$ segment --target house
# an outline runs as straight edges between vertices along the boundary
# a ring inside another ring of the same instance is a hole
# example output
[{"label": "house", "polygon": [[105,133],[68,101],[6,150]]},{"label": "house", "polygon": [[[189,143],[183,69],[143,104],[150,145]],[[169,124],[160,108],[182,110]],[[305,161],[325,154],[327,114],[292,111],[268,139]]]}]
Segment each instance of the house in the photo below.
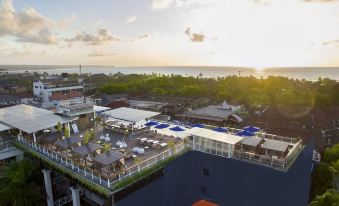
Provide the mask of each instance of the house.
[{"label": "house", "polygon": [[240,106],[236,106],[230,105],[225,101],[221,104],[217,105],[209,105],[209,106],[191,110],[187,111],[186,110],[183,114],[179,114],[175,116],[182,119],[181,120],[185,121],[196,122],[202,122],[214,125],[218,125],[221,126],[225,124],[228,119],[231,119],[232,121],[241,122],[242,118],[236,115],[236,111],[237,113],[241,108]]},{"label": "house", "polygon": [[76,82],[55,81],[53,80],[41,80],[33,82],[33,91],[34,95],[38,97],[43,104],[44,102],[46,106],[50,106],[54,104],[56,100],[64,100],[66,99],[70,101],[74,96],[75,100],[75,103],[76,101],[77,103],[80,98],[80,94],[83,95],[83,86]]},{"label": "house", "polygon": [[101,95],[101,105],[104,106],[108,104],[113,101],[120,100],[122,99],[127,100],[127,98],[130,96],[127,94],[116,94],[112,95],[106,94],[105,93]]},{"label": "house", "polygon": [[20,103],[20,98],[16,96],[4,94],[0,94],[0,105],[15,105]]},{"label": "house", "polygon": [[15,91],[16,87],[17,87],[16,84],[10,82],[6,80],[0,80],[0,94],[9,94]]},{"label": "house", "polygon": [[50,100],[49,103],[53,103],[51,105],[55,106],[66,105],[77,104],[81,104],[85,101],[84,100],[83,94],[82,94],[75,90],[71,90],[70,92],[65,94],[61,92],[57,92],[50,96],[49,99]]},{"label": "house", "polygon": [[33,102],[34,96],[34,95],[28,92],[19,92],[21,93],[16,93],[16,96],[20,99],[20,103],[24,104],[28,104]]}]

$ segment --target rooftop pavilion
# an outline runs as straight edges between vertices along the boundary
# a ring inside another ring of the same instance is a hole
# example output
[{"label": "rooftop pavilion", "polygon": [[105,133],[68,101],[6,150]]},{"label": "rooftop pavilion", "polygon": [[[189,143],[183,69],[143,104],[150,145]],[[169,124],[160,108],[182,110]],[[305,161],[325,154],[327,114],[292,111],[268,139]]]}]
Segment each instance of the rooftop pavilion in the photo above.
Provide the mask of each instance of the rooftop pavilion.
[{"label": "rooftop pavilion", "polygon": [[160,114],[161,113],[142,110],[124,107],[121,107],[121,108],[110,110],[103,113],[105,115],[109,117],[110,118],[131,123],[132,124],[138,123],[139,122],[150,118],[156,116]]},{"label": "rooftop pavilion", "polygon": [[55,114],[51,111],[31,106],[23,104],[19,104],[21,105],[17,105],[0,109],[0,122],[2,130],[10,128],[15,128],[27,133],[30,134],[46,129],[56,126],[59,123],[66,123],[67,119],[64,118]]}]

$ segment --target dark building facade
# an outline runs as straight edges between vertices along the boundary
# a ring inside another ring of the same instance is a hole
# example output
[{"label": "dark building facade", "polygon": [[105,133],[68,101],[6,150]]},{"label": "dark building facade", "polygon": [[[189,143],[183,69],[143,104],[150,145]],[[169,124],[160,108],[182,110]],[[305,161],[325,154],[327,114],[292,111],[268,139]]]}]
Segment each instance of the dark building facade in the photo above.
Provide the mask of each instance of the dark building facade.
[{"label": "dark building facade", "polygon": [[287,172],[280,171],[267,167],[232,159],[225,158],[195,151],[188,152],[171,163],[164,168],[164,176],[117,203],[118,206],[136,205],[161,206],[189,206],[202,199],[210,201],[222,206],[245,206],[249,205],[272,206],[306,206],[308,202],[311,176],[313,144],[311,142],[302,152],[295,162]]}]

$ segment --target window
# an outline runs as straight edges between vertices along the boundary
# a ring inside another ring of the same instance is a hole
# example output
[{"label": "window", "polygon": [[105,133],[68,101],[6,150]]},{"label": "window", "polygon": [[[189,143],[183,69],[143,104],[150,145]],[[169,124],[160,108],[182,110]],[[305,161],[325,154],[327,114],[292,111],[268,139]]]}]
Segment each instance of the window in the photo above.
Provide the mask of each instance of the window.
[{"label": "window", "polygon": [[38,89],[38,86],[36,86],[34,87]]},{"label": "window", "polygon": [[206,195],[207,193],[207,188],[202,186],[201,185],[200,190],[201,193]]},{"label": "window", "polygon": [[202,171],[203,176],[210,176],[210,173],[209,169],[203,168]]}]

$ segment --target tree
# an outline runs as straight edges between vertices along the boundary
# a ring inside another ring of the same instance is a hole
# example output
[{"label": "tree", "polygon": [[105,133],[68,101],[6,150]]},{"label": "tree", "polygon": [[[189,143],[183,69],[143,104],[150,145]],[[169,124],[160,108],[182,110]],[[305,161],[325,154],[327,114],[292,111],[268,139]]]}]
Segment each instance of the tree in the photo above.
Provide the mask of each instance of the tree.
[{"label": "tree", "polygon": [[68,128],[66,127],[64,131],[65,138],[69,138],[70,136],[70,132]]},{"label": "tree", "polygon": [[84,138],[83,142],[86,146],[89,142],[90,140],[90,135],[88,131],[87,130],[84,134]]},{"label": "tree", "polygon": [[310,204],[310,206],[339,206],[339,193],[334,190],[329,190],[323,194],[316,197]]},{"label": "tree", "polygon": [[102,150],[104,151],[102,152],[109,152],[111,149],[111,144],[107,143],[106,142],[103,146]]},{"label": "tree", "polygon": [[3,176],[0,179],[0,205],[25,206],[29,206],[42,205],[41,203],[42,197],[40,196],[42,187],[37,184],[42,181],[39,175],[40,173],[38,169],[34,163],[25,159],[20,161],[14,162],[9,165],[4,172]]},{"label": "tree", "polygon": [[62,126],[60,122],[58,122],[57,126],[57,130],[58,132],[62,132]]},{"label": "tree", "polygon": [[89,140],[91,140],[91,141],[95,139],[95,132],[92,128],[89,133]]}]

